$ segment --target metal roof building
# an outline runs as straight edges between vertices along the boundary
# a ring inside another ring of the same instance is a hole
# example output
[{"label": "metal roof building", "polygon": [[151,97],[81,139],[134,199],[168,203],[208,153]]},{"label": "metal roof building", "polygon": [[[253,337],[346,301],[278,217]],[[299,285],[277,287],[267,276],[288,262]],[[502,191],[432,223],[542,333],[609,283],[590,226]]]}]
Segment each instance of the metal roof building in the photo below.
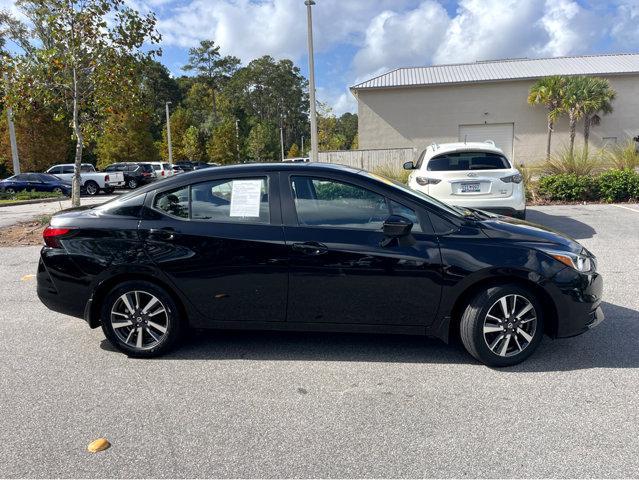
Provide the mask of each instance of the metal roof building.
[{"label": "metal roof building", "polygon": [[[536,79],[553,75],[587,75],[607,78],[617,93],[613,113],[601,118],[600,124],[592,127],[591,140],[595,147],[623,141],[639,134],[639,53],[533,59],[511,59],[422,67],[399,68],[353,86],[351,90],[357,99],[360,127],[359,141],[361,149],[376,148],[423,147],[433,142],[494,140],[510,156],[517,162],[533,162],[544,158],[547,132],[544,108],[527,105],[528,90]],[[553,133],[553,150],[556,151],[567,143],[567,123],[560,119]],[[584,130],[581,124],[577,131]]]}]

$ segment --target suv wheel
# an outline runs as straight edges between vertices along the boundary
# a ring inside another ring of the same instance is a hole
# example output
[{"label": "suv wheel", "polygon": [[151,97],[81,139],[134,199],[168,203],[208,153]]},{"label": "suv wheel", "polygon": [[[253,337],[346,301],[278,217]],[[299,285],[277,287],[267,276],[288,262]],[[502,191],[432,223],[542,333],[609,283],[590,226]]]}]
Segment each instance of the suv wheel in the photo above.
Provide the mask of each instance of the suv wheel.
[{"label": "suv wheel", "polygon": [[541,307],[533,294],[517,285],[504,285],[490,288],[479,293],[470,301],[463,314],[460,325],[461,340],[469,353],[484,364],[494,367],[503,367],[518,364],[534,353],[543,336],[543,319]]},{"label": "suv wheel", "polygon": [[85,190],[88,195],[93,196],[97,195],[99,192],[99,187],[97,183],[93,181],[87,181],[84,186]]},{"label": "suv wheel", "polygon": [[129,281],[121,284],[112,290],[106,297],[102,306],[101,319],[103,332],[113,346],[132,357],[151,357],[161,355],[170,350],[179,340],[181,332],[181,322],[177,307],[171,296],[163,289],[149,282],[141,281]]},{"label": "suv wheel", "polygon": [[138,183],[136,179],[131,178],[131,179],[128,180],[127,185],[130,189],[134,189],[138,187]]}]

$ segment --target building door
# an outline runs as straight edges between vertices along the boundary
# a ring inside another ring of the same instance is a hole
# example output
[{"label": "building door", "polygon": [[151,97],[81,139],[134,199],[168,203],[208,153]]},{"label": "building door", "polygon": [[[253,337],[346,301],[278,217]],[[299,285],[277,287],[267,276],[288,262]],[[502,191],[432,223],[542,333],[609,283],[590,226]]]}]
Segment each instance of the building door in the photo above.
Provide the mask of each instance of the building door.
[{"label": "building door", "polygon": [[493,141],[497,147],[501,149],[512,162],[513,160],[514,123],[503,123],[500,124],[459,125],[459,140],[462,142],[483,142],[487,140]]}]

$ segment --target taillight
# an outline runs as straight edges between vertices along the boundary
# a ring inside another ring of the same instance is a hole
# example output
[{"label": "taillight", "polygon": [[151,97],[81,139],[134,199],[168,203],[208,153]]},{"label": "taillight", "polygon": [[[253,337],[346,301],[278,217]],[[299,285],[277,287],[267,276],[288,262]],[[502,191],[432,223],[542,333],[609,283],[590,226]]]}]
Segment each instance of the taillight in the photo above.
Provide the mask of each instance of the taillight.
[{"label": "taillight", "polygon": [[44,243],[48,246],[52,248],[61,248],[60,239],[63,236],[69,233],[72,230],[68,228],[57,228],[48,226],[43,232]]},{"label": "taillight", "polygon": [[109,182],[110,180],[110,179],[109,175],[105,175],[105,182]]},{"label": "taillight", "polygon": [[162,170],[162,176],[164,176],[164,170]]},{"label": "taillight", "polygon": [[435,185],[441,182],[441,179],[430,178],[426,177],[419,177],[419,176],[415,179],[418,184],[423,186],[428,185]]}]

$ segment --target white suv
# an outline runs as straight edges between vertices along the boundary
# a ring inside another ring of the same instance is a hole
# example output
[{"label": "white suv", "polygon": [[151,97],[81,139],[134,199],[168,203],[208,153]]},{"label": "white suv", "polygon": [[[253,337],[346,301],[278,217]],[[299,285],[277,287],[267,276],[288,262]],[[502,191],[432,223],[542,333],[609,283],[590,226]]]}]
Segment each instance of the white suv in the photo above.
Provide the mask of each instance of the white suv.
[{"label": "white suv", "polygon": [[174,172],[171,164],[164,162],[145,162],[152,166],[155,172],[156,178],[161,179],[173,176]]},{"label": "white suv", "polygon": [[522,176],[518,170],[514,168],[503,152],[492,143],[488,141],[483,143],[464,143],[434,144],[422,152],[416,165],[411,162],[404,164],[405,169],[411,170],[408,183],[409,187],[422,192],[451,205],[483,210],[525,219],[526,209],[526,199]]}]

